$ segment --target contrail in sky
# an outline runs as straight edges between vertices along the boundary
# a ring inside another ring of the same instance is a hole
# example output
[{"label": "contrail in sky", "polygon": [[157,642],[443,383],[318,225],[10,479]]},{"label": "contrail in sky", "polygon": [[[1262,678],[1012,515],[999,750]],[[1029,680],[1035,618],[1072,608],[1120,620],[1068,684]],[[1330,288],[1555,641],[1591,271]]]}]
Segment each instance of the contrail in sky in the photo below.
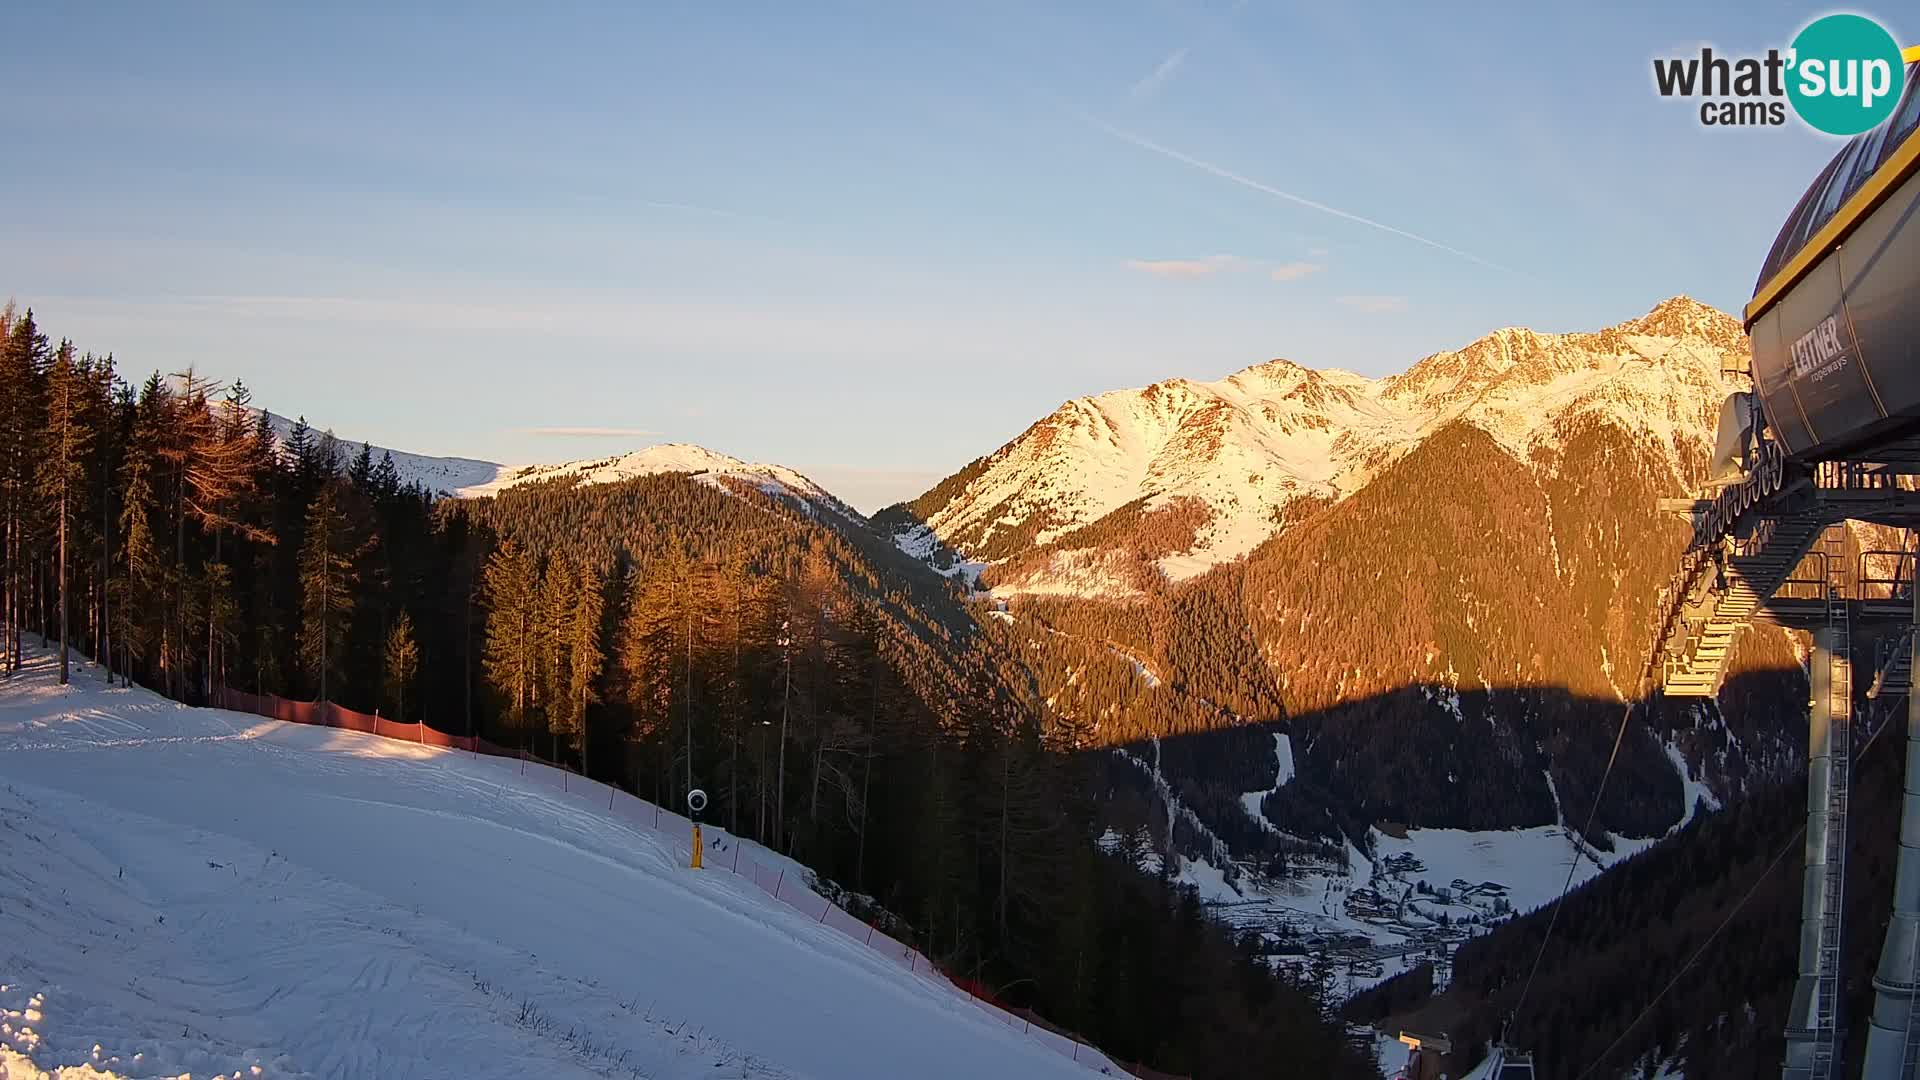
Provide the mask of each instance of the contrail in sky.
[{"label": "contrail in sky", "polygon": [[1136,133],[1108,124],[1082,111],[1082,118],[1111,136],[1234,183],[1310,209],[1401,237],[1460,257],[1488,268],[1512,273],[1509,268],[1471,253],[1411,232],[1296,195],[1153,141]]}]

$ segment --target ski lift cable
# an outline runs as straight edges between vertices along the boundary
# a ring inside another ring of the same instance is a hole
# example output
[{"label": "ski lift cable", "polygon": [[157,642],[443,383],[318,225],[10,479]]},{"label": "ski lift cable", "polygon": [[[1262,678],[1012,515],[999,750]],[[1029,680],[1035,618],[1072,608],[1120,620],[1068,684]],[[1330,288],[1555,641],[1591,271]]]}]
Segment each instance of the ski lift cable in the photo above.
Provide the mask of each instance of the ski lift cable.
[{"label": "ski lift cable", "polygon": [[1570,837],[1574,850],[1565,882],[1554,902],[1546,932],[1531,967],[1518,1004],[1503,1026],[1503,1035],[1523,1012],[1542,961],[1556,930],[1562,903],[1571,889],[1582,853],[1580,846],[1583,839],[1591,830],[1601,804],[1608,781],[1616,764],[1635,705],[1630,703],[1622,713],[1608,762],[1595,793],[1592,804],[1581,831]]},{"label": "ski lift cable", "polygon": [[[1752,899],[1788,853],[1803,840],[1807,828],[1804,822],[1776,852],[1765,868],[1755,879],[1746,892],[1695,950],[1659,993],[1647,1004],[1607,1047],[1602,1050],[1575,1080],[1587,1080],[1626,1038],[1667,996]],[[1891,724],[1892,711],[1870,733],[1852,757],[1853,763],[1857,765],[1871,746]]]},{"label": "ski lift cable", "polygon": [[1803,840],[1807,828],[1803,823],[1777,851],[1766,867],[1756,878],[1745,894],[1690,956],[1672,978],[1608,1046],[1599,1053],[1576,1080],[1585,1080],[1595,1072],[1610,1054],[1623,1043],[1628,1034],[1657,1007],[1674,988],[1758,891],[1788,853]]}]

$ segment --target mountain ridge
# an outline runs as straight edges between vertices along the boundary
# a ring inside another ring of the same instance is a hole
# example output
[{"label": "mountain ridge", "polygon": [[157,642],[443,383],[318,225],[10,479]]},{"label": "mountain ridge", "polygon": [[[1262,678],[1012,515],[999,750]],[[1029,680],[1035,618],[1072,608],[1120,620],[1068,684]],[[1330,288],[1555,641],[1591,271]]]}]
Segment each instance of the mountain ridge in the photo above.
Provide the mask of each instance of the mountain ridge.
[{"label": "mountain ridge", "polygon": [[[622,453],[550,463],[508,465],[483,459],[422,454],[338,437],[329,429],[312,428],[318,435],[333,435],[345,452],[364,444],[376,458],[391,453],[401,485],[417,484],[431,494],[461,498],[488,497],[521,485],[559,480],[588,485],[613,483],[642,476],[672,473],[690,474],[722,490],[733,490],[733,485],[743,483],[806,508],[830,510],[855,522],[865,522],[865,517],[827,489],[793,468],[776,464],[752,463],[694,443],[678,442],[655,444]],[[282,444],[303,417],[296,421],[268,410],[260,410]]]},{"label": "mountain ridge", "polygon": [[[1560,443],[1579,417],[1596,414],[1657,449],[1678,481],[1689,479],[1721,398],[1735,387],[1720,374],[1746,342],[1732,316],[1678,295],[1639,316],[1597,331],[1547,333],[1516,327],[1497,329],[1460,348],[1425,355],[1400,373],[1373,380],[1341,369],[1313,369],[1290,359],[1268,360],[1209,383],[1180,378],[1068,400],[997,450],[974,461],[919,497],[878,514],[914,550],[944,547],[964,560],[987,564],[994,591],[1120,597],[1143,593],[1139,560],[1118,557],[1123,543],[1086,542],[1078,534],[1123,509],[1151,531],[1191,533],[1190,541],[1146,558],[1160,577],[1175,583],[1250,553],[1286,525],[1296,501],[1338,502],[1366,486],[1387,466],[1457,419],[1481,428],[1523,463]],[[929,546],[921,525],[940,542]]]}]

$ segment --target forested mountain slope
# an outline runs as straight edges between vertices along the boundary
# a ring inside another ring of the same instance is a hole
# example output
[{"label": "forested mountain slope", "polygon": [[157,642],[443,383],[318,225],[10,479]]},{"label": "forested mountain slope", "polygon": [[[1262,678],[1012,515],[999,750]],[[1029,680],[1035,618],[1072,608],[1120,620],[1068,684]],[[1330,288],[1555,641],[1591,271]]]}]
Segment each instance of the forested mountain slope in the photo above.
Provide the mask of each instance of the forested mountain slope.
[{"label": "forested mountain slope", "polygon": [[689,783],[713,794],[709,816],[814,868],[858,907],[944,966],[1129,1060],[1196,1077],[1265,1076],[1280,1059],[1333,1078],[1369,1073],[1314,996],[1273,971],[1203,915],[1191,895],[1096,847],[1097,764],[1037,706],[1030,674],[998,655],[957,589],[852,517],[758,486],[670,468],[601,484],[569,474],[512,486],[491,498],[446,501],[405,480],[390,454],[348,448],[297,423],[281,438],[238,386],[223,388],[199,373],[122,382],[112,359],[51,342],[29,315],[7,313],[0,382],[19,391],[0,398],[0,514],[7,537],[4,604],[8,668],[20,672],[26,632],[70,641],[119,677],[197,703],[226,686],[296,698],[316,698],[530,750],[661,801],[680,802]]},{"label": "forested mountain slope", "polygon": [[[1523,986],[1551,918],[1546,911],[1510,922],[1462,946],[1454,960],[1451,989],[1431,1000],[1418,972],[1353,1001],[1348,1015],[1392,1027],[1451,1031],[1462,1048],[1456,1071],[1469,1066],[1511,1018],[1510,1042],[1536,1051],[1544,1078],[1645,1075],[1664,1063],[1691,1080],[1729,1080],[1778,1070],[1798,944],[1805,797],[1803,782],[1766,787],[1687,828],[1568,896],[1530,998],[1517,1015]],[[1864,751],[1854,777],[1846,916],[1846,1015],[1863,1019],[1871,1008],[1872,980],[1891,894],[1902,781],[1904,707],[1896,707],[1886,731]],[[1849,1059],[1856,1060],[1866,1024],[1851,1023]],[[1877,710],[1867,716],[1875,724],[1889,715]]]}]

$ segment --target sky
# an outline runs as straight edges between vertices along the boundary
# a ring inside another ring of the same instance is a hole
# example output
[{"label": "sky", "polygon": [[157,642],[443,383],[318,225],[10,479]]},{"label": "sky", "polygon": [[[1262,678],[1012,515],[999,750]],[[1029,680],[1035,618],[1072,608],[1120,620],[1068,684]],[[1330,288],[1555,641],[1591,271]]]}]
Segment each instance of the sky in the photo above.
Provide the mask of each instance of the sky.
[{"label": "sky", "polygon": [[0,286],[48,328],[140,375],[186,367],[251,386],[257,403],[392,448],[518,463],[564,461],[674,440],[794,466],[866,510],[917,493],[1076,396],[1179,377],[1209,380],[1276,357],[1381,376],[1505,325],[1576,331],[1624,322],[1677,292],[1737,312],[1782,219],[1836,145],[1804,128],[1705,129],[1693,106],[1654,94],[1653,56],[1780,47],[1822,7],[1767,3],[1296,4],[1265,0],[920,3],[664,3],[467,5],[24,4],[0,26],[7,148],[0,170]]}]

